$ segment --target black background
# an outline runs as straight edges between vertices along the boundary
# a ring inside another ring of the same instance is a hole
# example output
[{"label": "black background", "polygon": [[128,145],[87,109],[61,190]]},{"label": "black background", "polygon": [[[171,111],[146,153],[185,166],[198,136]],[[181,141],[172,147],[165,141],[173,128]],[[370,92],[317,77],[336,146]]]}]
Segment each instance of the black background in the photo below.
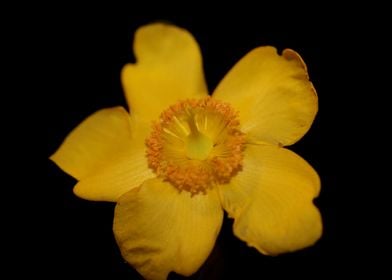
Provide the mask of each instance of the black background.
[{"label": "black background", "polygon": [[[307,160],[319,172],[322,182],[322,191],[316,202],[323,216],[324,228],[323,238],[314,246],[297,252],[274,257],[265,257],[232,235],[232,221],[226,218],[214,251],[203,267],[192,279],[259,279],[291,277],[308,278],[329,275],[334,276],[339,266],[340,259],[337,255],[336,191],[331,170],[327,168],[322,152],[325,143],[323,131],[327,107],[326,91],[322,83],[322,70],[324,59],[326,34],[321,27],[307,28],[308,24],[318,25],[315,21],[305,23],[293,21],[281,27],[276,22],[263,20],[263,15],[243,17],[195,15],[140,14],[136,11],[127,10],[112,12],[69,12],[56,21],[56,32],[49,35],[48,50],[53,63],[50,69],[50,83],[52,92],[48,99],[51,104],[48,120],[48,139],[47,156],[51,155],[69,132],[90,114],[102,108],[120,105],[126,106],[120,83],[120,70],[125,63],[133,61],[132,46],[133,33],[139,26],[155,21],[168,21],[187,29],[194,35],[202,50],[206,80],[211,93],[229,69],[244,55],[253,48],[263,45],[274,45],[280,52],[285,48],[291,48],[299,52],[307,64],[310,76],[319,94],[320,110],[312,127],[302,140],[290,148]],[[72,187],[77,182],[48,160],[48,181],[47,197],[62,210],[59,227],[49,233],[56,242],[46,258],[58,260],[53,268],[55,273],[74,278],[83,277],[87,279],[142,279],[133,269],[122,260],[112,233],[114,203],[84,201],[72,194]],[[179,276],[171,275],[171,279],[183,279]]]}]

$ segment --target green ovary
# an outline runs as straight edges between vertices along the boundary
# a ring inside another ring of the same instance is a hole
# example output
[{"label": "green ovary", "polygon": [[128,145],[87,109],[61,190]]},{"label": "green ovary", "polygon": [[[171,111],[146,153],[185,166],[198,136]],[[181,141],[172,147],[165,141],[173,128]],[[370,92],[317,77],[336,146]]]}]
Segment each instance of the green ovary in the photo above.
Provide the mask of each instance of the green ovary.
[{"label": "green ovary", "polygon": [[203,134],[199,132],[195,133],[193,132],[187,137],[186,142],[186,156],[191,159],[198,160],[205,160],[209,155],[213,147],[213,143],[212,140]]}]

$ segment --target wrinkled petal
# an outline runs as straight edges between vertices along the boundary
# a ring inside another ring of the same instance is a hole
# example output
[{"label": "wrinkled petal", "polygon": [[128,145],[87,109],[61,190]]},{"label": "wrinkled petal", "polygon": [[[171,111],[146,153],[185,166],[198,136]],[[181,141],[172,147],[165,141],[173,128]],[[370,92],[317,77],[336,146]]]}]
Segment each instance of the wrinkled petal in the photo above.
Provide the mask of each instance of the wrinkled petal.
[{"label": "wrinkled petal", "polygon": [[122,107],[115,107],[98,111],[87,118],[68,135],[60,147],[50,158],[63,170],[72,176],[79,180],[79,182],[74,189],[75,194],[83,198],[91,200],[116,201],[119,196],[133,188],[140,185],[143,181],[153,176],[152,171],[148,167],[145,152],[144,140],[148,132],[148,128],[137,124],[132,124],[128,114]]},{"label": "wrinkled petal", "polygon": [[216,98],[229,102],[239,110],[242,130],[248,134],[249,138],[256,142],[264,142],[282,145],[291,145],[300,139],[309,129],[315,117],[318,107],[318,102],[315,90],[308,78],[307,69],[299,54],[289,49],[284,50],[282,56],[278,55],[276,49],[272,47],[259,47],[250,52],[235,65],[218,86],[213,95]]},{"label": "wrinkled petal", "polygon": [[219,187],[223,207],[234,220],[234,234],[242,240],[246,241],[248,245],[256,248],[262,253],[272,255],[293,251],[312,245],[318,240],[322,232],[321,218],[318,210],[311,201],[318,195],[320,188],[320,182],[317,174],[310,165],[297,155],[289,150],[269,145],[250,145],[246,147],[243,170],[227,184]]},{"label": "wrinkled petal", "polygon": [[187,276],[197,271],[211,252],[220,229],[223,217],[223,211],[216,191],[210,191],[205,195],[196,195],[192,196],[187,192],[180,192],[170,184],[157,179],[152,179],[145,182],[142,186],[131,191],[122,196],[118,202],[115,212],[114,227],[115,236],[123,257],[147,279],[166,279],[168,273],[172,271]]},{"label": "wrinkled petal", "polygon": [[128,103],[131,109],[131,114],[135,114],[147,120],[152,120],[157,119],[162,111],[171,105],[182,99],[203,97],[207,95],[207,90],[203,72],[202,59],[198,45],[192,35],[184,29],[172,25],[161,23],[154,23],[142,27],[137,30],[134,40],[134,49],[136,60],[136,64],[128,64],[123,68],[122,75],[122,81]]}]

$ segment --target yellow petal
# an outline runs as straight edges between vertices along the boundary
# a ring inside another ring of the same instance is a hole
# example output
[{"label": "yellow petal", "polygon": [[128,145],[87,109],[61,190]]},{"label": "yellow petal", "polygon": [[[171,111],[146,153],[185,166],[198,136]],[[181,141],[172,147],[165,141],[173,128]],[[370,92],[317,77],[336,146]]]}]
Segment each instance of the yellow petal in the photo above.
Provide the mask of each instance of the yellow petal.
[{"label": "yellow petal", "polygon": [[152,179],[145,182],[142,186],[131,191],[122,196],[118,202],[115,212],[114,227],[115,236],[123,257],[147,279],[166,279],[168,273],[172,271],[187,276],[196,272],[210,254],[220,229],[223,217],[223,211],[216,191],[210,191],[205,195],[196,195],[192,196],[187,192],[180,192],[168,183],[156,179]]},{"label": "yellow petal", "polygon": [[117,154],[123,150],[126,144],[127,146],[131,140],[130,120],[128,113],[121,107],[104,109],[99,110],[87,118],[80,124],[68,135],[59,148],[50,158],[64,171],[79,180],[105,165],[107,161],[111,159],[114,154]]},{"label": "yellow petal", "polygon": [[140,123],[136,124],[132,124],[128,114],[122,107],[104,109],[92,114],[69,134],[60,147],[50,158],[63,170],[80,181],[75,187],[74,191],[77,196],[91,200],[116,201],[119,196],[133,188],[140,185],[143,181],[154,176],[152,172],[148,167],[145,152],[144,140],[148,132],[148,128]]},{"label": "yellow petal", "polygon": [[321,218],[318,210],[311,201],[318,195],[320,187],[319,177],[312,167],[296,154],[286,149],[268,145],[248,145],[245,152],[243,171],[231,180],[230,184],[219,187],[223,205],[229,216],[235,219],[234,226],[234,233],[242,240],[246,241],[248,245],[257,248],[261,253],[273,255],[297,250],[311,245],[318,240],[322,232]]},{"label": "yellow petal", "polygon": [[128,103],[131,109],[132,114],[135,114],[147,120],[157,119],[161,112],[181,99],[202,97],[207,95],[207,90],[204,78],[201,54],[197,43],[191,34],[185,30],[168,24],[160,23],[154,23],[142,27],[137,30],[134,40],[134,50],[137,64],[128,64],[123,68],[122,75],[122,81]]},{"label": "yellow petal", "polygon": [[145,180],[156,177],[155,175],[148,166],[144,149],[136,146],[130,146],[126,154],[120,157],[98,172],[93,175],[83,179],[77,183],[73,191],[78,196],[85,199],[97,201],[109,201],[116,202],[123,194],[136,187],[139,187]]},{"label": "yellow petal", "polygon": [[311,82],[309,82],[306,67],[300,56],[292,50],[286,49],[281,56],[278,55],[276,49],[272,47],[260,47],[250,52],[235,65],[218,86],[213,95],[216,99],[221,99],[230,103],[239,110],[242,129],[253,141],[258,141],[284,145],[289,145],[295,143],[308,131],[315,117],[318,107],[318,102],[316,93]]}]

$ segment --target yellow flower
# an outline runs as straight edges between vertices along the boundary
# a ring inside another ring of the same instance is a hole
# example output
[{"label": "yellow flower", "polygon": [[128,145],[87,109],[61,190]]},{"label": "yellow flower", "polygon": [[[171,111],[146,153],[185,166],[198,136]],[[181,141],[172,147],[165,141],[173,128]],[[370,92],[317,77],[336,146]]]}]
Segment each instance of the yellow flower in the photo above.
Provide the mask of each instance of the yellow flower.
[{"label": "yellow flower", "polygon": [[311,201],[319,194],[320,182],[317,173],[302,158],[283,147],[295,143],[308,131],[315,117],[318,106],[317,95],[308,77],[305,64],[295,51],[287,49],[280,56],[274,47],[260,47],[253,50],[238,62],[209,97],[203,74],[201,54],[196,41],[186,30],[168,24],[156,23],[139,28],[135,34],[134,52],[138,62],[124,66],[121,78],[131,113],[120,107],[104,109],[93,114],[72,131],[51,158],[63,170],[78,180],[73,192],[78,196],[90,200],[117,202],[114,220],[114,235],[124,258],[147,279],[165,279],[170,271],[190,276],[203,264],[213,247],[222,223],[224,209],[234,221],[233,234],[265,255],[275,255],[300,249],[311,245],[321,236],[322,226],[319,212]]}]

